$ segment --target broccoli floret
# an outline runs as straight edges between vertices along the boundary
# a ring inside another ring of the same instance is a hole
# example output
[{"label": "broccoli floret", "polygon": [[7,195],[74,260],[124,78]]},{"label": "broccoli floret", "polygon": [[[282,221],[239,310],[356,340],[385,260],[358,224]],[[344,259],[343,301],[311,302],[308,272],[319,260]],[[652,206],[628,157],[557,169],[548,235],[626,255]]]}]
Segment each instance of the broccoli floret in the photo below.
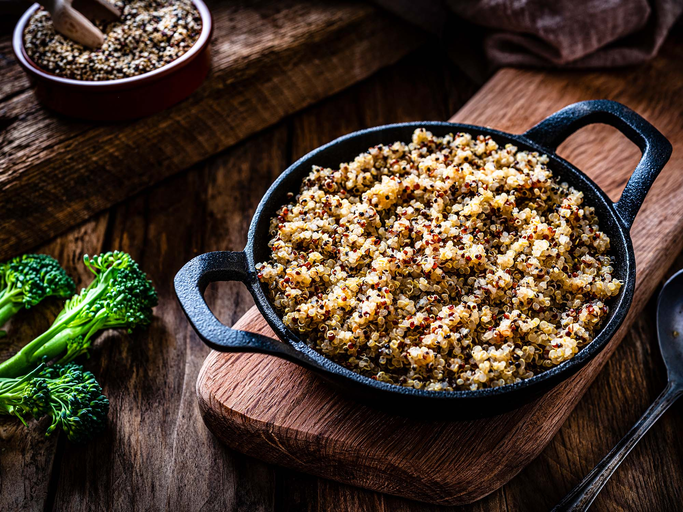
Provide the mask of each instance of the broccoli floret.
[{"label": "broccoli floret", "polygon": [[109,402],[92,373],[85,371],[78,365],[72,363],[64,366],[47,366],[43,364],[28,374],[19,378],[8,378],[0,379],[0,414],[17,416],[26,426],[25,417],[30,415],[37,419],[49,414],[53,421],[46,431],[47,437],[58,428],[62,428],[71,442],[85,442],[103,429],[109,409]]},{"label": "broccoli floret", "polygon": [[86,255],[83,261],[96,277],[89,286],[66,302],[65,306],[48,330],[25,346],[11,358],[0,364],[0,377],[15,377],[27,372],[44,360],[49,361],[59,357],[59,364],[66,364],[79,355],[87,353],[94,335],[101,330],[111,328],[123,328],[129,331],[138,326],[148,325],[151,321],[153,308],[158,302],[157,295],[151,282],[133,259],[127,253],[116,251],[106,253],[90,258]]},{"label": "broccoli floret", "polygon": [[67,339],[66,354],[60,359],[59,363],[64,364],[73,360],[82,355],[89,357],[90,340],[87,340],[83,335]]},{"label": "broccoli floret", "polygon": [[41,254],[27,254],[15,258],[5,263],[0,265],[0,327],[15,314],[23,308],[29,308],[36,305],[46,297],[53,296],[64,298],[68,298],[75,294],[75,286],[73,281],[60,266],[56,259],[50,256]]}]

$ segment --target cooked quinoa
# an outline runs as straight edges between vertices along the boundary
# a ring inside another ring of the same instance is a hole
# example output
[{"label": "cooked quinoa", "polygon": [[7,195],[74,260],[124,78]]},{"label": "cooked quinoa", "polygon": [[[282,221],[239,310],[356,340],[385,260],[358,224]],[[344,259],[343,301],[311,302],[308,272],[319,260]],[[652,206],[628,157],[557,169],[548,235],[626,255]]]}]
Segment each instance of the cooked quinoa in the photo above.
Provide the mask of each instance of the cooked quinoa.
[{"label": "cooked quinoa", "polygon": [[24,35],[24,44],[27,54],[40,68],[60,76],[77,80],[98,81],[126,78],[152,71],[169,63],[185,54],[198,39],[202,28],[201,17],[191,0],[119,0],[112,3],[120,9],[122,15],[120,20],[107,23],[96,20],[95,25],[102,30],[105,37],[102,47],[96,50],[90,50],[56,32],[49,13],[42,6],[33,14],[27,25]]},{"label": "cooked quinoa", "polygon": [[569,359],[590,342],[609,310],[608,300],[618,294],[622,283],[613,277],[608,237],[600,230],[594,208],[583,204],[583,194],[554,178],[547,166],[548,156],[519,150],[514,145],[499,146],[492,138],[460,133],[439,138],[424,129],[417,129],[410,142],[376,146],[334,169],[314,167],[297,194],[271,221],[270,259],[257,265],[258,275],[285,324],[317,351],[349,369],[378,380],[403,386],[433,390],[468,390],[505,385],[527,379]]}]

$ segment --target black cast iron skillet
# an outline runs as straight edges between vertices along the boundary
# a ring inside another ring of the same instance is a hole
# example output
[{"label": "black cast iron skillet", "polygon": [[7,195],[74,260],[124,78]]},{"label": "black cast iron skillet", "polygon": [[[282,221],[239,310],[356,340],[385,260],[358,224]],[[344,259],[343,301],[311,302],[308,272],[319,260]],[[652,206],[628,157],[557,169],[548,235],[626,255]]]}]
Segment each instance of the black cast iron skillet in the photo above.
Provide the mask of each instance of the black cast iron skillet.
[{"label": "black cast iron skillet", "polygon": [[[252,220],[245,249],[241,252],[210,252],[196,257],[186,264],[175,277],[175,290],[184,311],[200,338],[215,351],[260,352],[283,358],[309,369],[344,392],[366,403],[399,413],[427,417],[473,417],[493,414],[514,408],[538,396],[575,373],[604,348],[624,320],[632,300],[636,276],[635,260],[629,230],[648,191],[670,156],[672,149],[667,139],[649,123],[630,109],[614,101],[596,100],[573,104],[552,115],[522,135],[514,135],[483,127],[443,122],[412,122],[371,128],[346,135],[311,152],[293,164],[276,180],[263,197]],[[346,369],[313,350],[282,323],[256,276],[255,263],[268,260],[269,222],[279,208],[288,201],[286,195],[290,192],[297,193],[304,177],[308,175],[313,165],[333,168],[375,145],[411,140],[412,132],[420,126],[439,136],[459,132],[488,135],[501,145],[512,143],[522,150],[532,150],[549,156],[549,167],[556,177],[584,193],[586,204],[594,206],[603,231],[610,237],[615,277],[624,283],[619,295],[611,303],[611,311],[598,335],[572,359],[525,381],[500,387],[470,391],[439,392],[407,388],[376,381]],[[626,185],[619,201],[615,203],[586,175],[554,153],[558,145],[578,129],[593,123],[604,123],[616,127],[641,149],[642,158]],[[232,329],[224,325],[212,314],[203,297],[207,284],[216,281],[241,281],[248,287],[259,310],[283,343],[260,335]]]}]

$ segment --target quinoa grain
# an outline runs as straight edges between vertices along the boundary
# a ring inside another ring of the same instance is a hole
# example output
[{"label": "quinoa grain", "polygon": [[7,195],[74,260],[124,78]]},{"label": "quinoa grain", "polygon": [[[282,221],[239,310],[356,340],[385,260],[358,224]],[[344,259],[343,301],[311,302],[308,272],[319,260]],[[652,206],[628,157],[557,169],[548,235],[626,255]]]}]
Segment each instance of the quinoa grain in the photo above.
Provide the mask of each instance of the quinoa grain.
[{"label": "quinoa grain", "polygon": [[500,147],[492,138],[461,133],[438,138],[422,128],[414,132],[412,142],[376,146],[336,169],[313,168],[293,201],[281,208],[271,223],[270,260],[257,264],[258,276],[286,325],[319,352],[347,368],[377,380],[419,389],[440,390],[469,390],[504,385],[524,380],[573,357],[595,334],[609,310],[607,300],[618,294],[622,283],[613,277],[608,237],[600,231],[593,207],[584,205],[582,193],[556,181],[547,166],[548,156],[522,151],[511,145]]},{"label": "quinoa grain", "polygon": [[160,68],[185,54],[198,39],[202,26],[200,14],[190,0],[120,0],[113,3],[120,8],[122,15],[120,20],[108,23],[95,22],[105,35],[104,45],[98,50],[90,50],[58,33],[54,29],[49,13],[41,6],[30,19],[24,34],[24,44],[27,54],[40,68],[60,76],[77,80],[98,81],[120,79],[139,75]]}]

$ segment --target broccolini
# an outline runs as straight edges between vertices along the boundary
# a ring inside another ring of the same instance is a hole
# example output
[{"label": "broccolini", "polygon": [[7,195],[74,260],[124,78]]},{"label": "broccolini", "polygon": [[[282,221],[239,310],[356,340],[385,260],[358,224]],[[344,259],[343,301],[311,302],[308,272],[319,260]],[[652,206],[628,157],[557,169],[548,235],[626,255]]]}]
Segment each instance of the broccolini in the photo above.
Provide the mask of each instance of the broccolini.
[{"label": "broccolini", "polygon": [[15,314],[23,308],[31,308],[50,295],[62,298],[70,298],[75,292],[75,286],[73,281],[55,259],[50,256],[41,254],[27,254],[15,258],[5,263],[0,265],[0,327]]},{"label": "broccolini", "polygon": [[46,432],[48,436],[58,428],[62,429],[72,442],[85,442],[103,429],[109,409],[109,402],[92,373],[83,370],[79,365],[72,363],[64,366],[55,365],[51,366],[41,365],[33,371],[19,378],[0,378],[0,415],[15,415],[26,425],[26,417],[30,415],[37,419],[49,414],[52,421]]},{"label": "broccolini", "polygon": [[48,330],[23,347],[16,355],[0,364],[0,377],[15,377],[26,373],[43,361],[50,361],[59,357],[58,364],[65,364],[82,354],[87,353],[94,335],[101,330],[111,328],[124,328],[130,330],[137,326],[148,325],[151,321],[152,309],[157,303],[157,295],[151,282],[128,253],[117,251],[102,254],[91,258],[84,256],[85,265],[94,273],[95,279],[77,295],[68,300],[62,310]]}]

